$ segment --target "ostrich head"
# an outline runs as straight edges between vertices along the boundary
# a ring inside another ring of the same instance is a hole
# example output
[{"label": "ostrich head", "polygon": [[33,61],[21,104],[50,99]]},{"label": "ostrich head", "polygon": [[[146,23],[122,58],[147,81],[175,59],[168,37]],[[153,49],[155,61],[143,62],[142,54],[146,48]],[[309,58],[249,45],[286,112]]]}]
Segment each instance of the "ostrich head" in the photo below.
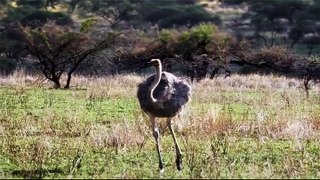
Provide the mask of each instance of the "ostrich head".
[{"label": "ostrich head", "polygon": [[152,66],[156,67],[156,68],[161,66],[161,63],[160,59],[153,59],[149,62],[153,65]]}]

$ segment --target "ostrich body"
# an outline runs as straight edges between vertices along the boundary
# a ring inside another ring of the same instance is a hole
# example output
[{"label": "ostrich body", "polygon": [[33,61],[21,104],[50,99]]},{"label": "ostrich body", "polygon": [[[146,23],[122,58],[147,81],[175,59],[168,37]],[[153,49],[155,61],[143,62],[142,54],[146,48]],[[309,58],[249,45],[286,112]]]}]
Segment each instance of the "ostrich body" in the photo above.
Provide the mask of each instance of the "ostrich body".
[{"label": "ostrich body", "polygon": [[173,138],[176,150],[176,161],[177,169],[181,171],[182,161],[182,154],[179,146],[176,139],[171,123],[172,118],[178,115],[189,100],[191,93],[191,88],[189,84],[170,73],[162,71],[162,67],[160,59],[152,59],[151,62],[156,69],[156,73],[147,78],[146,80],[138,85],[137,95],[141,108],[149,117],[152,125],[153,135],[156,141],[157,152],[159,159],[159,168],[162,172],[163,168],[163,162],[160,150],[160,134],[155,119],[156,117],[163,118],[167,118],[167,125]]}]

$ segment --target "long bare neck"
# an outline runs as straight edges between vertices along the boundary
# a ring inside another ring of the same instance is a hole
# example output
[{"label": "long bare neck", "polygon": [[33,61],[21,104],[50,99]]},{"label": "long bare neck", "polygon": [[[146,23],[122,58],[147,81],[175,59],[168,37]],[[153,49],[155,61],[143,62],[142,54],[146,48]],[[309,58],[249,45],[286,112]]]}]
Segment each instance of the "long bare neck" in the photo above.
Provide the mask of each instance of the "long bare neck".
[{"label": "long bare neck", "polygon": [[158,85],[159,84],[161,79],[162,69],[161,63],[159,63],[159,65],[154,68],[156,68],[156,72],[154,80],[149,88],[148,95],[149,100],[153,103],[157,103],[158,101],[158,100],[154,98],[153,93],[155,89]]}]

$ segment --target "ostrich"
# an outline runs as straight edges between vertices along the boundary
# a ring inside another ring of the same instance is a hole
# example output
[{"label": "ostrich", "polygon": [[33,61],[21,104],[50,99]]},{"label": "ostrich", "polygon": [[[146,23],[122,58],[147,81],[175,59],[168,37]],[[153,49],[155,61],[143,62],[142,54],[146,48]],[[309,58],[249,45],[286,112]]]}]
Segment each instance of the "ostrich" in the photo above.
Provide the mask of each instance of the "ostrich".
[{"label": "ostrich", "polygon": [[147,114],[150,119],[152,126],[153,135],[155,139],[156,143],[156,147],[158,155],[159,161],[159,168],[162,173],[163,169],[163,161],[160,150],[160,133],[157,125],[155,119],[156,117],[161,118],[167,118],[166,122],[174,141],[174,143],[176,150],[176,164],[179,171],[182,169],[182,154],[179,146],[177,142],[176,138],[171,122],[172,118],[178,115],[190,99],[191,92],[191,88],[189,84],[185,81],[181,80],[173,74],[163,71],[160,59],[151,59],[151,64],[156,68],[156,73],[147,78],[144,82],[140,83],[138,86],[137,96],[140,104],[141,109]]}]

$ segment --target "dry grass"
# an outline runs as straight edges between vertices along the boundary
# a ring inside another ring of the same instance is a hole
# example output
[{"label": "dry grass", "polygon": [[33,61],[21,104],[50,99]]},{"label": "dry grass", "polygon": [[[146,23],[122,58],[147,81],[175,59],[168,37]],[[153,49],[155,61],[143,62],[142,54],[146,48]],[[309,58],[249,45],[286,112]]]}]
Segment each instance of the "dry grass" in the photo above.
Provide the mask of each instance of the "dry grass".
[{"label": "dry grass", "polygon": [[[318,112],[314,112],[306,113],[295,108],[302,106],[309,106],[308,103],[319,103],[320,86],[317,84],[311,88],[315,98],[307,100],[304,93],[302,80],[276,76],[246,75],[234,75],[228,78],[218,77],[214,79],[205,79],[199,82],[192,84],[193,90],[191,102],[183,112],[181,119],[176,119],[176,125],[179,131],[186,131],[190,133],[192,129],[197,135],[199,131],[206,135],[215,134],[227,131],[231,133],[248,133],[254,131],[255,126],[263,126],[264,134],[273,138],[278,137],[312,137],[312,129],[318,130],[320,127],[320,122]],[[121,97],[131,97],[135,98],[137,84],[142,81],[145,77],[134,75],[120,75],[101,78],[91,78],[80,76],[75,76],[72,81],[72,87],[78,89],[85,89],[86,99],[107,98],[115,99]],[[0,85],[12,87],[28,87],[36,86],[53,87],[50,82],[39,77],[27,75],[22,71],[17,71],[12,76],[0,78]],[[228,111],[237,111],[236,106],[226,111],[227,106],[233,104],[240,104],[240,106],[248,106],[251,112],[248,112],[238,119],[231,116]],[[115,125],[117,131],[127,132],[128,128],[123,125],[121,131],[119,125]],[[131,129],[129,134],[136,130]],[[252,93],[252,97],[247,95]],[[201,106],[198,104],[206,104]],[[275,128],[274,126],[280,126]]]},{"label": "dry grass", "polygon": [[[207,79],[192,84],[193,89],[192,100],[185,110],[181,113],[181,118],[175,118],[174,125],[179,139],[186,154],[186,163],[189,170],[184,177],[294,177],[299,175],[295,168],[296,164],[289,156],[285,162],[287,176],[273,176],[276,170],[271,168],[273,164],[267,161],[268,167],[261,172],[258,166],[251,164],[244,164],[248,169],[252,168],[252,173],[247,169],[241,176],[234,170],[236,162],[228,164],[230,172],[225,176],[221,175],[217,168],[223,166],[221,156],[243,149],[249,147],[242,144],[246,144],[246,139],[250,139],[247,143],[258,143],[254,147],[263,154],[269,152],[262,148],[270,143],[277,143],[284,140],[293,142],[294,150],[304,152],[305,142],[320,140],[320,88],[318,84],[313,85],[310,93],[310,97],[306,99],[302,81],[298,79],[274,76],[246,75],[248,76],[234,75],[227,78],[219,77],[211,80]],[[47,81],[39,81],[39,77],[26,75],[22,72],[16,72],[12,76],[0,78],[0,85],[13,92],[2,95],[9,100],[13,100],[12,104],[20,102],[22,107],[32,100],[33,95],[28,94],[28,89],[43,93],[43,97],[57,103],[62,98],[61,111],[47,106],[38,114],[30,109],[22,111],[17,108],[5,109],[0,116],[0,128],[2,153],[19,164],[19,167],[48,169],[47,164],[61,164],[61,160],[54,160],[56,156],[65,159],[75,158],[76,160],[85,159],[83,153],[90,157],[92,152],[99,151],[110,153],[108,149],[114,150],[119,157],[121,152],[132,153],[133,158],[137,158],[134,154],[142,156],[144,151],[149,150],[153,157],[154,144],[149,122],[142,114],[135,99],[137,84],[145,78],[137,75],[123,75],[101,78],[92,78],[77,76],[73,77],[71,90],[65,91],[55,91],[47,88],[53,85]],[[165,125],[165,121],[159,121],[162,136],[164,143],[163,149],[167,152],[173,150],[171,137]],[[138,175],[133,172],[126,172],[120,177],[156,177],[152,175],[143,174]],[[68,163],[70,178],[75,174],[77,163]],[[202,163],[209,163],[211,166],[201,167]],[[110,155],[106,157],[113,161],[114,157]],[[74,101],[74,104],[68,105],[69,101]],[[99,177],[119,177],[110,175],[106,176]],[[39,86],[44,86],[43,90],[39,90]],[[94,163],[101,162],[97,158]],[[29,150],[34,148],[34,154]],[[130,117],[122,114],[129,113]],[[86,164],[92,163],[87,159]],[[111,113],[106,116],[102,113]],[[148,158],[143,161],[152,161]],[[103,103],[110,102],[108,106]],[[118,173],[118,169],[112,170]],[[113,112],[121,115],[116,116]]]}]

